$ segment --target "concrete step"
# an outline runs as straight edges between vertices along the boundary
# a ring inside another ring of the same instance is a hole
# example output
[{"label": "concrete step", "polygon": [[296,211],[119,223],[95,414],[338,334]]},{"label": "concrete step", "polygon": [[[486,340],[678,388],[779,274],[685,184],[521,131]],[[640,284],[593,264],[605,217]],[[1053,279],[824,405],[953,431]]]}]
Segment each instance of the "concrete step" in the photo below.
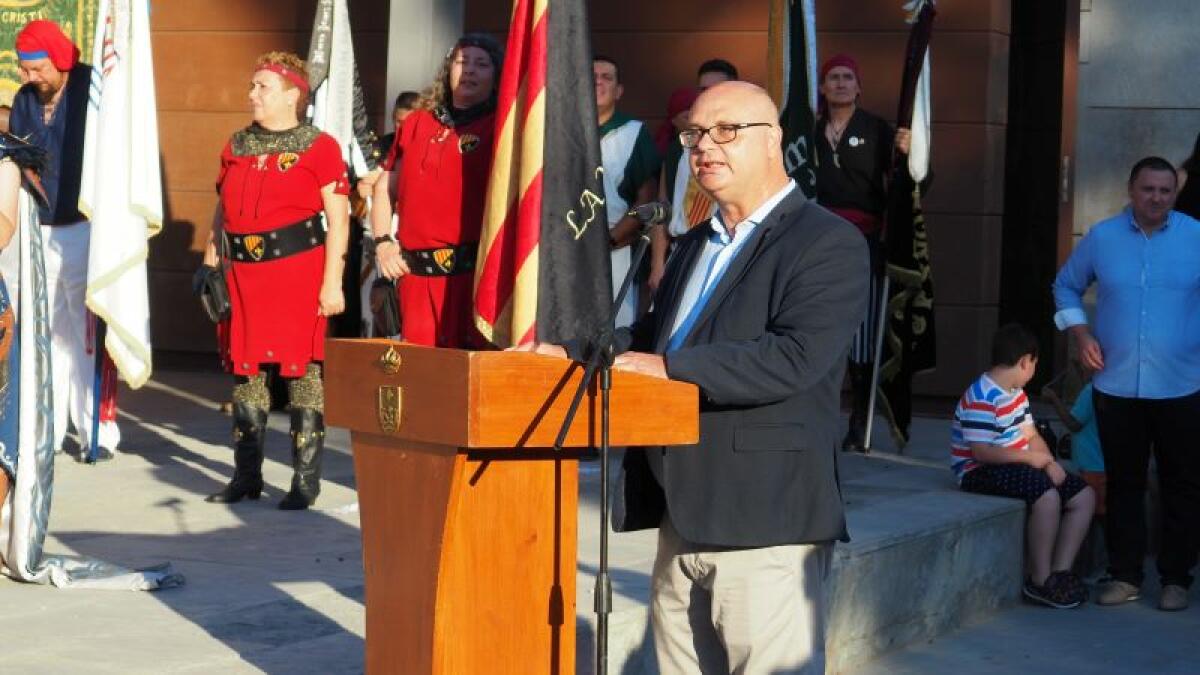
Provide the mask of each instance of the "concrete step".
[{"label": "concrete step", "polygon": [[848,511],[848,519],[853,540],[836,548],[830,591],[831,599],[827,621],[827,672],[852,672],[854,668],[891,649],[927,641],[1018,600],[1021,586],[1024,504],[1018,501],[976,496],[960,492],[944,491],[919,493]]},{"label": "concrete step", "polygon": [[[927,641],[1017,601],[1021,588],[1024,505],[1018,501],[960,493],[944,463],[882,456],[843,456],[841,466],[851,542],[835,546],[827,624],[827,673],[851,672],[879,655],[904,646]],[[615,595],[609,630],[609,674],[634,675],[657,673],[647,612],[654,533],[610,534]],[[594,674],[594,619],[592,596],[595,553],[589,548],[598,537],[593,514],[586,505],[582,511],[578,611],[577,673]],[[583,475],[584,494],[589,488],[589,473]],[[632,544],[622,541],[629,536],[636,538]]]}]

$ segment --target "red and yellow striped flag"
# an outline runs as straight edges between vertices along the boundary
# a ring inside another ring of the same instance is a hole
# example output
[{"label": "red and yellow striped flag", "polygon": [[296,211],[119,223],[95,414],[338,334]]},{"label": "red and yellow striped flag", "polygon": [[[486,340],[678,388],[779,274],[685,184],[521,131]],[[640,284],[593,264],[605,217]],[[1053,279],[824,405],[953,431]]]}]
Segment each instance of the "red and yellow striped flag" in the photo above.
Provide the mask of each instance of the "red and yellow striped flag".
[{"label": "red and yellow striped flag", "polygon": [[504,67],[498,92],[496,142],[485,207],[475,285],[475,310],[477,327],[489,341],[498,346],[505,347],[534,340],[536,334],[537,302],[546,108],[547,36],[547,0],[517,0],[514,5]]},{"label": "red and yellow striped flag", "polygon": [[516,0],[498,94],[497,131],[475,278],[475,318],[478,329],[496,346],[505,347],[535,340],[554,343],[593,336],[605,326],[611,303],[610,263],[589,36],[585,0]]}]

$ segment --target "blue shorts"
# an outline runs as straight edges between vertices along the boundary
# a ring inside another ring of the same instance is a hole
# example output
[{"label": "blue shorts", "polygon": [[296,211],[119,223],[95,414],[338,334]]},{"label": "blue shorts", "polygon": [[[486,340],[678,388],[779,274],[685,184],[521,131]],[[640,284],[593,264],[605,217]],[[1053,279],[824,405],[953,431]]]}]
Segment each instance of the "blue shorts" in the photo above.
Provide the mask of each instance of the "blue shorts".
[{"label": "blue shorts", "polygon": [[1088,485],[1078,476],[1068,473],[1062,484],[1056,487],[1044,470],[1033,468],[1027,464],[986,464],[978,466],[964,474],[960,484],[962,489],[973,493],[1022,499],[1030,506],[1051,489],[1057,489],[1063,506]]}]

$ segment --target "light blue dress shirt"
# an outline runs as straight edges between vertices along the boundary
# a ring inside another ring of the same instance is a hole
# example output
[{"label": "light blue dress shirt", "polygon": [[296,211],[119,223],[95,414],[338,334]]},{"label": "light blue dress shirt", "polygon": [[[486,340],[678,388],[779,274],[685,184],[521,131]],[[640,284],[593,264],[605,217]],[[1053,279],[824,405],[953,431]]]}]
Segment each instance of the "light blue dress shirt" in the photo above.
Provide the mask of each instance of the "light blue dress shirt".
[{"label": "light blue dress shirt", "polygon": [[682,344],[729,265],[750,238],[757,227],[770,213],[797,185],[790,179],[786,186],[772,196],[747,218],[734,228],[734,234],[730,236],[719,211],[708,221],[712,230],[693,268],[680,300],[679,308],[676,313],[666,351],[674,351]]},{"label": "light blue dress shirt", "polygon": [[1093,334],[1101,346],[1105,367],[1093,377],[1093,387],[1109,395],[1130,398],[1157,399],[1181,397],[1200,390],[1200,221],[1173,210],[1164,225],[1148,236],[1135,223],[1130,210],[1095,224],[1077,246],[1052,285],[1057,311],[1054,319],[1059,329],[1088,323],[1081,298],[1093,282],[1098,288]]}]

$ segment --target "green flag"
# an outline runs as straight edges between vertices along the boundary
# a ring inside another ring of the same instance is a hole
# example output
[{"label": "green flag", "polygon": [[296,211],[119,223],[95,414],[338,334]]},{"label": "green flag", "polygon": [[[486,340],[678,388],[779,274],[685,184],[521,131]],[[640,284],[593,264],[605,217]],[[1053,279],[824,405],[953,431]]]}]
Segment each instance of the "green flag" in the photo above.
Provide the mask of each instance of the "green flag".
[{"label": "green flag", "polygon": [[816,75],[815,11],[812,0],[771,0],[768,48],[768,90],[780,109],[780,122],[783,132],[783,148],[786,171],[809,198],[816,195],[816,179],[814,165],[813,131],[815,126],[815,109],[818,85]]}]

